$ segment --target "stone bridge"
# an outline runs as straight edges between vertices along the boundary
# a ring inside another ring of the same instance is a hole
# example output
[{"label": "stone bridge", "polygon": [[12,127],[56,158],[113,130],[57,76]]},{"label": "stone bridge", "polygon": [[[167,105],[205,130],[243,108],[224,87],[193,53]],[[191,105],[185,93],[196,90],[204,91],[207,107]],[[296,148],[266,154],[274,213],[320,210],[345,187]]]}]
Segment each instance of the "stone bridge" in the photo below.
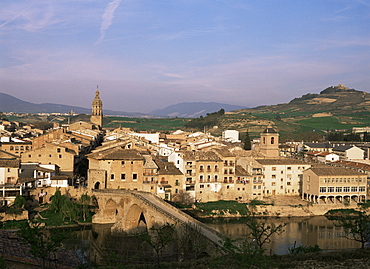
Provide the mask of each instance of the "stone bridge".
[{"label": "stone bridge", "polygon": [[93,223],[108,224],[113,224],[112,231],[129,233],[134,233],[163,225],[167,223],[176,225],[176,227],[186,227],[198,233],[212,242],[214,246],[221,246],[224,236],[202,223],[196,220],[180,210],[172,206],[160,198],[151,193],[146,192],[122,190],[110,189],[104,189],[102,190],[93,190],[93,195],[97,198],[99,210],[93,217]]}]

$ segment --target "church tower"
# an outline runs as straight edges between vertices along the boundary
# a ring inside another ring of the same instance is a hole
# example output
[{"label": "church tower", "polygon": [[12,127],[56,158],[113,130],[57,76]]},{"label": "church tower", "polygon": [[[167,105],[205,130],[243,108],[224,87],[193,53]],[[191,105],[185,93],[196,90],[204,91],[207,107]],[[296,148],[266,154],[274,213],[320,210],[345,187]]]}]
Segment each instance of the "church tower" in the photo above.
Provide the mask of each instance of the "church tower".
[{"label": "church tower", "polygon": [[269,127],[262,133],[261,132],[260,145],[260,152],[263,153],[266,157],[271,158],[275,158],[279,157],[279,135],[273,128]]},{"label": "church tower", "polygon": [[91,123],[98,125],[98,128],[101,128],[103,123],[103,115],[102,102],[100,98],[100,94],[98,88],[95,93],[95,97],[92,103],[92,109],[91,120],[90,118]]}]

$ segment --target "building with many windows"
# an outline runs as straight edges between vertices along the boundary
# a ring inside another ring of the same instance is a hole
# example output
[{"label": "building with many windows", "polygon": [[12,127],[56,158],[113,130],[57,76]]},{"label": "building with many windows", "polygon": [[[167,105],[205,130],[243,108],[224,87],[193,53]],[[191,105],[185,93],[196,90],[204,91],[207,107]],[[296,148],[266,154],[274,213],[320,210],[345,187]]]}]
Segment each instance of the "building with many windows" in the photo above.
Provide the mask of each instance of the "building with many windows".
[{"label": "building with many windows", "polygon": [[367,174],[350,169],[342,167],[318,166],[320,167],[313,167],[303,172],[302,191],[302,199],[312,202],[324,204],[343,203],[354,203],[363,202],[366,200],[367,188]]}]

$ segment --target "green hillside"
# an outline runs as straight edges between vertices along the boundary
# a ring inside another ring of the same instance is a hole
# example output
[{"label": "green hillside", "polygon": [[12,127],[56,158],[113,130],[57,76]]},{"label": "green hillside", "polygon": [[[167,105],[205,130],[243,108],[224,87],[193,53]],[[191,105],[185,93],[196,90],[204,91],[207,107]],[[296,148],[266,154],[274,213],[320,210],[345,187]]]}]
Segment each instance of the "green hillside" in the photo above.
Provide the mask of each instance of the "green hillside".
[{"label": "green hillside", "polygon": [[299,98],[294,99],[288,103],[269,106],[262,106],[250,109],[245,109],[229,112],[219,118],[217,128],[212,128],[211,132],[215,134],[220,134],[223,130],[230,129],[235,129],[241,131],[248,131],[251,137],[259,137],[260,132],[268,125],[274,126],[280,133],[283,139],[294,139],[303,138],[311,133],[311,135],[320,140],[327,131],[343,130],[350,130],[354,127],[359,127],[370,126],[370,94],[352,89],[350,89],[342,85],[326,88],[318,94],[306,94]]}]

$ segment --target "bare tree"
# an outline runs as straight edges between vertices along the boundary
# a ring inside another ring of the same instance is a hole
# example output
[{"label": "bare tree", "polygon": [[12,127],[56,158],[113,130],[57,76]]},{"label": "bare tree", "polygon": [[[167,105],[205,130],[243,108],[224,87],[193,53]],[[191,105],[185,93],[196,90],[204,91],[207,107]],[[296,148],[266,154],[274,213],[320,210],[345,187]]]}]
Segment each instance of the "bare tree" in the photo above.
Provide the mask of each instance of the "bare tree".
[{"label": "bare tree", "polygon": [[248,216],[248,217],[246,221],[246,224],[250,230],[248,237],[252,239],[256,244],[260,250],[263,250],[263,245],[267,243],[271,242],[271,236],[275,234],[279,235],[283,233],[285,231],[284,228],[287,224],[285,223],[277,225],[273,224],[267,224],[266,222],[262,221],[260,221],[253,213]]},{"label": "bare tree", "polygon": [[337,225],[343,227],[344,231],[344,236],[347,238],[361,243],[361,248],[364,249],[367,242],[370,242],[370,214],[366,214],[366,212],[359,211],[357,216],[347,216],[337,220]]}]

